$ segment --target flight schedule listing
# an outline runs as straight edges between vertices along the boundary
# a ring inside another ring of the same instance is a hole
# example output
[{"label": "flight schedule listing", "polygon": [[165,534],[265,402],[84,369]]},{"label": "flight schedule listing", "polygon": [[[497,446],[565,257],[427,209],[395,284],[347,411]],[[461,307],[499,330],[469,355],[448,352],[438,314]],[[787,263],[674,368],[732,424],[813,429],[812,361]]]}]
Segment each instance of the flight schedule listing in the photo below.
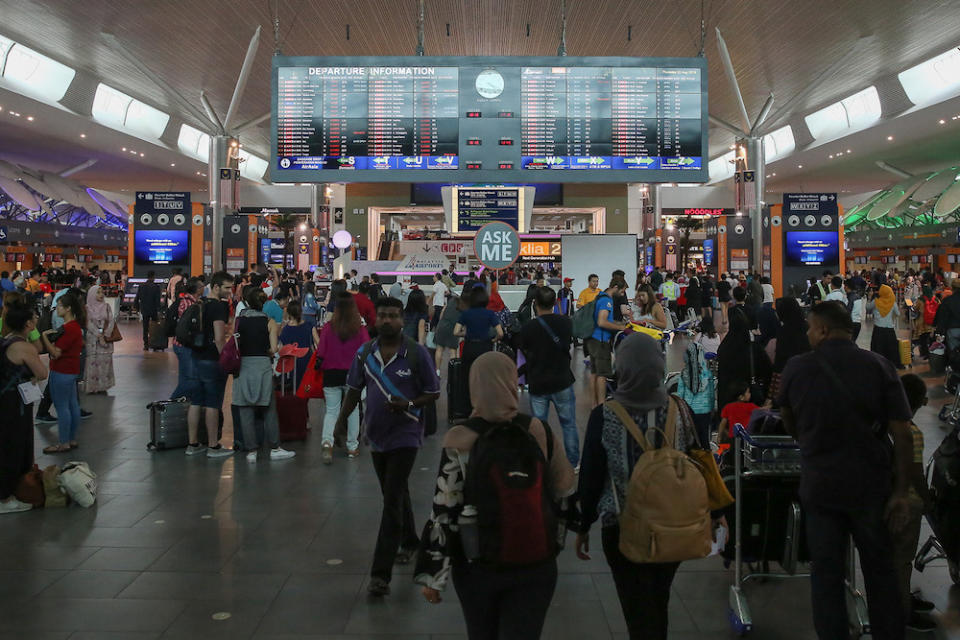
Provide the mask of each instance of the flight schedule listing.
[{"label": "flight schedule listing", "polygon": [[[541,181],[600,182],[604,179],[633,179],[633,173],[644,172],[643,181],[677,181],[676,171],[685,172],[684,181],[706,181],[706,63],[700,58],[541,58],[429,57],[287,58],[280,56],[273,61],[274,96],[272,177],[278,181],[341,180],[370,181]],[[316,171],[357,172],[353,177],[319,177]],[[564,171],[555,178],[534,175],[537,171]]]},{"label": "flight schedule listing", "polygon": [[277,156],[279,169],[310,170],[333,169],[458,169],[459,70],[455,67],[284,67],[279,69],[277,84]]},{"label": "flight schedule listing", "polygon": [[523,169],[636,169],[700,169],[702,165],[701,114],[701,77],[698,68],[562,67],[524,67],[521,71],[521,109],[523,118],[521,145]]}]

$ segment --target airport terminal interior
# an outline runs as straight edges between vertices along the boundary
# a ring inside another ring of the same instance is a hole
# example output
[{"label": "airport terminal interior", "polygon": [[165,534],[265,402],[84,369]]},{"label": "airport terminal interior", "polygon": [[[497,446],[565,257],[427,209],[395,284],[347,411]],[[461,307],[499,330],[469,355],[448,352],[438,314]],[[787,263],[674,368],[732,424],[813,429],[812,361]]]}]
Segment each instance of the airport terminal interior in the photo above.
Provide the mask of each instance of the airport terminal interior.
[{"label": "airport terminal interior", "polygon": [[[960,1],[646,0],[174,0],[169,2],[0,0],[0,591],[0,640],[145,640],[172,639],[335,640],[815,638],[960,638],[960,303],[960,93]],[[681,449],[657,478],[629,474],[672,447],[644,450],[628,436],[638,424],[654,444],[655,418]],[[860,503],[824,506],[813,494],[815,473],[847,497],[863,486]],[[852,329],[858,353],[835,374],[826,362]],[[815,436],[851,455],[849,466],[809,444]],[[636,489],[644,478],[670,499]]]}]

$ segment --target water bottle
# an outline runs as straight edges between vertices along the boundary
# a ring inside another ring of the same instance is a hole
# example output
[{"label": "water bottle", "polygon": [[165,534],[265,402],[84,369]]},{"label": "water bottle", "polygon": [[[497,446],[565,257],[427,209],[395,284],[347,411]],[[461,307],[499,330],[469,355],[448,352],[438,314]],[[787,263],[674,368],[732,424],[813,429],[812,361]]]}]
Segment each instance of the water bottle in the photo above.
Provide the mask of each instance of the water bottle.
[{"label": "water bottle", "polygon": [[480,557],[479,540],[479,533],[477,519],[477,511],[475,506],[471,505],[465,505],[462,510],[459,519],[459,527],[461,542],[465,558],[469,562],[474,561]]}]

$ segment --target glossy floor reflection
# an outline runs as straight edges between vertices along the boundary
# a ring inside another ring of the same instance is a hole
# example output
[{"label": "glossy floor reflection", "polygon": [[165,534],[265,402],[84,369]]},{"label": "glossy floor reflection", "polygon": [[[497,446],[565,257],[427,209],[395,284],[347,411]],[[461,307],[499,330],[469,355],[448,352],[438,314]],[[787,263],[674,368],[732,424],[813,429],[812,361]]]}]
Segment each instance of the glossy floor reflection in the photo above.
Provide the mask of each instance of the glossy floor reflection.
[{"label": "glossy floor reflection", "polygon": [[[141,353],[138,339],[119,342],[115,362],[118,385],[108,396],[85,396],[81,403],[95,414],[82,424],[73,458],[86,460],[99,475],[100,491],[96,506],[6,515],[0,524],[0,640],[144,640],[160,638],[304,639],[341,639],[382,638],[412,640],[465,638],[461,614],[452,588],[439,606],[426,604],[409,578],[412,568],[399,566],[392,595],[381,601],[367,599],[366,584],[379,517],[380,493],[367,452],[351,462],[339,451],[331,468],[321,465],[319,437],[289,446],[299,454],[294,460],[249,465],[238,456],[220,460],[184,456],[182,451],[148,453],[148,402],[163,397],[176,383],[176,361],[173,353]],[[560,557],[561,574],[543,637],[551,640],[627,638],[613,584],[599,548],[591,562],[578,561],[569,547]],[[733,637],[726,618],[727,590],[733,575],[718,559],[684,563],[675,582],[671,607],[671,638]],[[751,585],[748,591],[755,618],[754,638],[808,639],[813,637],[807,579]],[[940,560],[913,581],[938,608],[944,626],[960,629],[960,591],[951,591],[945,563]],[[416,518],[422,524],[429,510],[440,444],[434,436],[421,451],[410,482]],[[944,392],[930,378],[932,402],[919,414],[929,457],[946,432],[935,420]],[[57,435],[55,426],[37,428],[36,448],[39,465],[66,461],[39,453]],[[578,401],[580,424],[585,425],[588,405]],[[140,326],[124,325],[127,337],[136,336]],[[670,363],[682,352],[674,346]]]}]

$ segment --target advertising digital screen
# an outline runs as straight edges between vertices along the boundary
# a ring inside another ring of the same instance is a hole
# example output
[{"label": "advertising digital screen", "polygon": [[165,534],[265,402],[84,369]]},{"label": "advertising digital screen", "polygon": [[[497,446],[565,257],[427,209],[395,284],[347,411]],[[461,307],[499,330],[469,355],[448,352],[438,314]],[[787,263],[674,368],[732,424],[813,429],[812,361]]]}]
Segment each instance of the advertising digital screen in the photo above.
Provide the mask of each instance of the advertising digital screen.
[{"label": "advertising digital screen", "polygon": [[786,264],[790,266],[803,266],[834,265],[838,263],[839,257],[838,236],[837,232],[817,231],[794,231],[785,233],[785,248]]},{"label": "advertising digital screen", "polygon": [[711,267],[714,263],[714,240],[708,238],[703,241],[703,248],[704,264]]},{"label": "advertising digital screen", "polygon": [[136,265],[144,266],[155,265],[187,265],[190,259],[189,244],[189,232],[185,230],[136,230],[134,240],[134,260]]},{"label": "advertising digital screen", "polygon": [[478,180],[549,182],[598,182],[624,180],[651,182],[705,182],[707,178],[707,66],[704,58],[343,57],[273,57],[271,178],[274,182],[373,181],[444,182]]}]

